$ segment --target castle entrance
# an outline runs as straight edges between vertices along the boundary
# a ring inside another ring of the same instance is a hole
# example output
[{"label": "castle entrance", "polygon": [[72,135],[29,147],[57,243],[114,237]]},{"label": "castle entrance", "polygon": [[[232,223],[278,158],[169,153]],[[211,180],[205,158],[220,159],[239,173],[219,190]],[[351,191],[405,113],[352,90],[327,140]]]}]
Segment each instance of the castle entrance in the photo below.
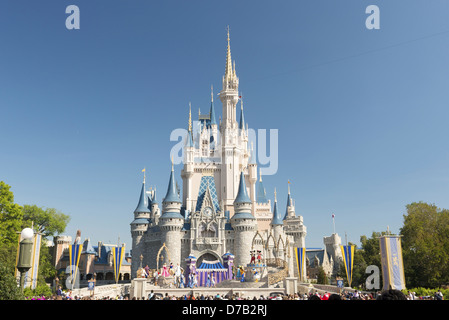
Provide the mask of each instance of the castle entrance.
[{"label": "castle entrance", "polygon": [[206,253],[205,253],[199,257],[196,263],[196,267],[202,266],[201,265],[203,261],[210,261],[210,262],[218,260],[219,261],[220,261],[219,257],[213,254],[213,253],[208,252]]}]

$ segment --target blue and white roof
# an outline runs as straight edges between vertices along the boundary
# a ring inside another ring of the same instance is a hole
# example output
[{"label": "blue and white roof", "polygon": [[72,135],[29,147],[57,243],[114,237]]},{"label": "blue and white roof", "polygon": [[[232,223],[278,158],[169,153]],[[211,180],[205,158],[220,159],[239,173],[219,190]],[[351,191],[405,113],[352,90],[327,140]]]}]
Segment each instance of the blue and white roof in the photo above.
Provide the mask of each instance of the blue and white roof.
[{"label": "blue and white roof", "polygon": [[201,264],[197,269],[197,271],[227,271],[227,269],[217,260],[213,261],[209,261],[203,260]]},{"label": "blue and white roof", "polygon": [[215,184],[215,180],[213,176],[202,176],[200,183],[199,191],[195,210],[197,212],[201,210],[202,206],[206,193],[207,189],[209,189],[209,192],[211,196],[212,204],[213,202],[215,212],[216,212],[220,210],[217,193]]},{"label": "blue and white roof", "polygon": [[138,203],[137,207],[134,212],[137,213],[149,213],[151,212],[149,208],[148,207],[148,200],[145,189],[145,182],[143,182],[139,199],[139,203]]}]

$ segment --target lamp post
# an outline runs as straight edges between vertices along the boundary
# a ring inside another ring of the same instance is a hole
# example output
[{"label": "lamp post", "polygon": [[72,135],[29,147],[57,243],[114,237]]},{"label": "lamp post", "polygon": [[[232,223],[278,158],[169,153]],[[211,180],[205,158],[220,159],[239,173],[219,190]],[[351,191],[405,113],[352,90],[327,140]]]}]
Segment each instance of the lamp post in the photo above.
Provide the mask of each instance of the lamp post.
[{"label": "lamp post", "polygon": [[18,259],[17,268],[20,273],[20,285],[22,292],[24,288],[25,276],[26,273],[31,267],[32,251],[33,247],[33,243],[32,239],[34,235],[34,231],[30,228],[26,228],[22,230],[21,235],[22,240],[20,241],[19,248],[19,255]]}]

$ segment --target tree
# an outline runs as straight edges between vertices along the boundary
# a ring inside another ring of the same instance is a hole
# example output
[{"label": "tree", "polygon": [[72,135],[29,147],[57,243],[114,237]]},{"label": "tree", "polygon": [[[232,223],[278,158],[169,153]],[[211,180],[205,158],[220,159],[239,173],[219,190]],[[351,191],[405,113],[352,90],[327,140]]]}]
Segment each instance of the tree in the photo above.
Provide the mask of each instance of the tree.
[{"label": "tree", "polygon": [[15,278],[13,273],[14,269],[9,268],[0,262],[0,300],[20,300],[25,299],[18,284]]},{"label": "tree", "polygon": [[4,182],[0,180],[0,245],[4,244],[5,245],[17,244],[18,240],[18,234],[17,232],[21,231],[21,225],[23,216],[22,207],[19,205],[14,203],[14,195],[10,190],[10,186]]},{"label": "tree", "polygon": [[69,216],[64,214],[53,208],[49,208],[45,209],[41,207],[34,205],[24,205],[23,210],[23,221],[24,226],[31,225],[31,220],[33,223],[35,228],[38,232],[42,233],[45,238],[51,237],[64,232],[67,225],[70,220]]},{"label": "tree", "polygon": [[329,283],[328,278],[323,267],[321,266],[318,267],[317,279],[317,283],[319,284],[323,284],[325,285]]},{"label": "tree", "polygon": [[[15,266],[19,233],[24,228],[33,226],[34,229],[42,234],[44,239],[63,232],[71,218],[53,208],[44,209],[35,205],[29,205],[21,206],[14,203],[14,195],[10,190],[10,186],[0,180],[0,265],[11,271],[11,276],[13,276]],[[40,265],[39,270],[38,281],[41,285],[45,284],[45,279],[53,278],[56,272],[51,263],[51,257],[49,249],[42,240],[40,259],[39,263]]]},{"label": "tree", "polygon": [[406,282],[408,287],[436,287],[449,282],[449,210],[439,208],[434,204],[429,204],[422,202],[418,203],[414,202],[406,206],[407,214],[403,215],[404,219],[403,226],[400,231],[402,238],[403,257],[405,269]]}]

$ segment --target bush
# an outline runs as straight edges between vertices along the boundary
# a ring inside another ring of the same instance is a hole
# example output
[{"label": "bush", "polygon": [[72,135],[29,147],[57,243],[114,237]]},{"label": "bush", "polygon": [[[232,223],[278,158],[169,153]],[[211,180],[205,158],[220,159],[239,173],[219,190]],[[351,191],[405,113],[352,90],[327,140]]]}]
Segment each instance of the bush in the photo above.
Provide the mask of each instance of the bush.
[{"label": "bush", "polygon": [[23,300],[24,297],[19,287],[12,271],[8,268],[2,264],[0,264],[0,300]]},{"label": "bush", "polygon": [[419,287],[417,288],[412,288],[404,290],[402,290],[404,294],[407,294],[409,292],[407,291],[414,292],[417,297],[431,296],[434,296],[435,292],[436,292],[439,290],[441,291],[443,295],[445,300],[448,300],[449,298],[449,289],[437,288],[427,288]]},{"label": "bush", "polygon": [[45,284],[43,285],[39,285],[34,289],[32,289],[28,287],[24,289],[24,296],[28,298],[36,297],[40,297],[44,296],[45,297],[50,297],[52,296],[52,292],[49,286]]}]

